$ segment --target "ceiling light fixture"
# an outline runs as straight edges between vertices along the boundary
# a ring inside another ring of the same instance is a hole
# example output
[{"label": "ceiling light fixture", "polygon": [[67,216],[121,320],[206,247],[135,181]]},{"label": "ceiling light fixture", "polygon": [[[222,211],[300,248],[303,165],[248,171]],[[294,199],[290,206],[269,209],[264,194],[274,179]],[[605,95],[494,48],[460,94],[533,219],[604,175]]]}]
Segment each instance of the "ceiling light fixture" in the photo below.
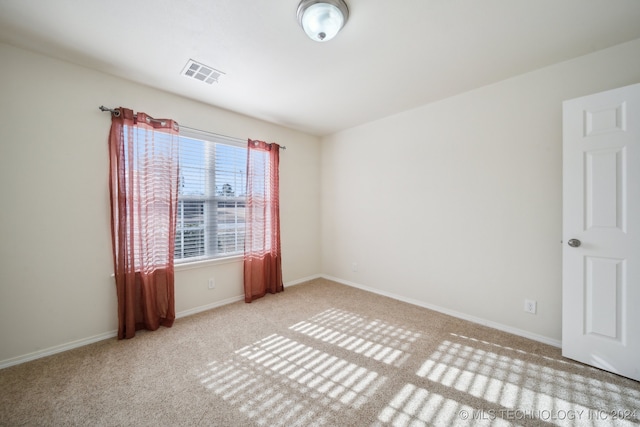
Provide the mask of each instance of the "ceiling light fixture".
[{"label": "ceiling light fixture", "polygon": [[323,42],[330,40],[338,33],[345,24],[349,15],[348,7],[343,0],[302,0],[298,7],[297,13],[298,21],[308,36],[314,41]]}]

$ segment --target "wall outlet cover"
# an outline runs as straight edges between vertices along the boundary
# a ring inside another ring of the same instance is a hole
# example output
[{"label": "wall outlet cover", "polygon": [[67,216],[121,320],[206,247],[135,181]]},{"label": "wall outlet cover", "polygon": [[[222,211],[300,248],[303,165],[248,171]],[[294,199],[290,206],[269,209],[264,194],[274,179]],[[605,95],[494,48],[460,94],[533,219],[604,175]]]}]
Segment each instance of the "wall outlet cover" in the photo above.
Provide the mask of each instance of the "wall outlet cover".
[{"label": "wall outlet cover", "polygon": [[534,300],[525,300],[524,309],[525,312],[532,314],[536,314],[537,310],[537,302]]}]

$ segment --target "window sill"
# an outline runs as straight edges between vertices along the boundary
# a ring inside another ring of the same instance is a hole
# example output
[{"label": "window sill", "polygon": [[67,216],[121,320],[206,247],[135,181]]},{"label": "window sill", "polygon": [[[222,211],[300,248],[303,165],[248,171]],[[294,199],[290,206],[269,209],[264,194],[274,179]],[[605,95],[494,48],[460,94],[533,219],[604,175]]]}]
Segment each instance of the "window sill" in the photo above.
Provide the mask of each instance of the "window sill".
[{"label": "window sill", "polygon": [[242,262],[244,257],[243,255],[236,255],[228,257],[222,258],[210,259],[199,261],[187,262],[181,263],[177,263],[173,266],[175,271],[181,271],[209,267],[217,265],[233,263]]},{"label": "window sill", "polygon": [[[180,271],[196,269],[209,267],[217,265],[242,262],[244,257],[243,255],[235,255],[230,257],[202,260],[201,261],[187,262],[178,264],[174,264],[174,271]],[[115,278],[115,274],[113,272],[110,276],[111,278]]]}]

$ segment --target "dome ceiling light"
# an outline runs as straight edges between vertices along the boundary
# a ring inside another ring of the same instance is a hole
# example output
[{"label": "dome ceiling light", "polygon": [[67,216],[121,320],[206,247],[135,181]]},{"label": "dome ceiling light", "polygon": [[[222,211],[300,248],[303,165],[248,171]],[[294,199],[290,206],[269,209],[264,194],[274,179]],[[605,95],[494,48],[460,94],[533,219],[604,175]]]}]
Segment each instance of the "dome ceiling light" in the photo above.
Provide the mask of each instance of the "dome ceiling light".
[{"label": "dome ceiling light", "polygon": [[312,40],[320,42],[325,42],[332,39],[341,29],[347,21],[349,14],[348,8],[346,4],[343,0],[302,0],[298,7],[297,13],[298,21],[306,33]]}]

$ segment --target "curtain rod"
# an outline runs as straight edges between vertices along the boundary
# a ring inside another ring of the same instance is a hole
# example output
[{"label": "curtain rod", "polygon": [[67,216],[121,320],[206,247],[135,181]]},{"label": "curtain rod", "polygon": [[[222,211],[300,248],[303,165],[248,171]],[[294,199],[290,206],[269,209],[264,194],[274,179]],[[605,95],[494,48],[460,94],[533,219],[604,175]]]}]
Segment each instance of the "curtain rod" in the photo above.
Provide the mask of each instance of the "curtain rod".
[{"label": "curtain rod", "polygon": [[[230,139],[245,142],[241,139],[224,135],[218,134],[211,132],[178,124],[180,128],[183,128],[201,133],[214,136]],[[113,114],[118,118],[120,114],[120,110],[108,108],[102,105],[98,108],[103,112],[109,112]],[[286,150],[286,146],[280,146],[280,149]],[[154,120],[156,119],[151,119]]]}]

